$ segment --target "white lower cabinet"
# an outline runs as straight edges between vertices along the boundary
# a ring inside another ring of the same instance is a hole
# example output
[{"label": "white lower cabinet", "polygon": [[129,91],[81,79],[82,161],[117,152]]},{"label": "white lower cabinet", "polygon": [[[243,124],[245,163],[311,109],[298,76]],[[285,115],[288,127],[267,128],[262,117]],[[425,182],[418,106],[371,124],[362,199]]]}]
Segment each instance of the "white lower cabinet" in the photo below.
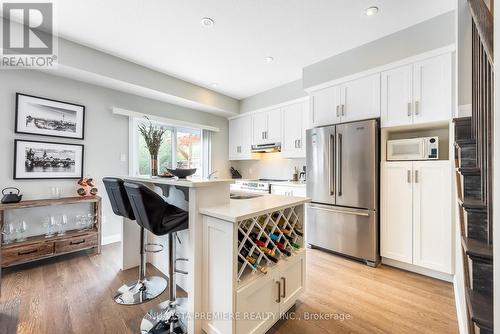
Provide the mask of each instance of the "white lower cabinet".
[{"label": "white lower cabinet", "polygon": [[288,258],[281,258],[279,262],[269,267],[267,274],[251,274],[241,282],[237,282],[238,262],[238,229],[237,224],[219,219],[205,216],[203,223],[203,265],[202,307],[205,318],[202,322],[202,328],[206,333],[229,334],[264,334],[278,321],[280,317],[294,305],[305,288],[305,276],[306,254],[304,247]]},{"label": "white lower cabinet", "polygon": [[448,274],[452,274],[452,233],[451,177],[451,167],[449,161],[406,161],[404,162],[384,162],[382,166],[381,223],[381,253],[382,257],[407,263]]},{"label": "white lower cabinet", "polygon": [[305,286],[305,255],[304,253],[284,261],[265,276],[254,281],[238,290],[236,294],[236,308],[238,313],[242,319],[236,321],[236,334],[250,333],[255,334],[267,332],[279,318],[283,314],[293,306],[302,292]]},{"label": "white lower cabinet", "polygon": [[[279,315],[280,311],[279,295],[281,292],[279,288],[279,273],[276,272],[271,275],[266,275],[266,279],[257,280],[252,284],[241,289],[236,294],[236,308],[242,318],[236,321],[236,329],[235,333],[264,333],[275,323],[276,319]],[[262,311],[262,316],[250,318],[250,314]]]},{"label": "white lower cabinet", "polygon": [[412,168],[412,162],[388,162],[383,165],[382,171],[381,196],[381,232],[380,239],[381,256],[407,263],[412,263],[412,242],[413,238],[412,225],[413,194],[411,178]]},{"label": "white lower cabinet", "polygon": [[413,207],[413,264],[446,273],[452,273],[452,227],[451,186],[451,177],[450,164],[447,162],[413,162],[414,178]]}]

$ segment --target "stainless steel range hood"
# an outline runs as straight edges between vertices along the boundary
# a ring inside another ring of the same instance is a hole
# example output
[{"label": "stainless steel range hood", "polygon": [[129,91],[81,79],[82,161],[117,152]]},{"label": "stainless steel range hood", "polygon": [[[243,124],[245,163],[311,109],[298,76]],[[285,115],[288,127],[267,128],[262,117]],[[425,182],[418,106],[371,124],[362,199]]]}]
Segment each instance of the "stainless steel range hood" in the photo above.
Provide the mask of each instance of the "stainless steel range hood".
[{"label": "stainless steel range hood", "polygon": [[251,149],[252,153],[270,153],[281,152],[281,143],[267,143],[269,144],[252,145]]}]

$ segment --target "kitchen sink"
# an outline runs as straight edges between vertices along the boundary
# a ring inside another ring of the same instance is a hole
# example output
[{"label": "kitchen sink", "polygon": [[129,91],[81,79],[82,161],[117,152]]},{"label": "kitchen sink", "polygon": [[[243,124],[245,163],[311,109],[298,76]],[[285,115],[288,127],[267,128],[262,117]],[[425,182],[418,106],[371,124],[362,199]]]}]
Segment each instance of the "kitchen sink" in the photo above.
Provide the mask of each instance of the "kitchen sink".
[{"label": "kitchen sink", "polygon": [[250,199],[260,197],[264,196],[263,195],[257,194],[230,194],[230,199]]}]

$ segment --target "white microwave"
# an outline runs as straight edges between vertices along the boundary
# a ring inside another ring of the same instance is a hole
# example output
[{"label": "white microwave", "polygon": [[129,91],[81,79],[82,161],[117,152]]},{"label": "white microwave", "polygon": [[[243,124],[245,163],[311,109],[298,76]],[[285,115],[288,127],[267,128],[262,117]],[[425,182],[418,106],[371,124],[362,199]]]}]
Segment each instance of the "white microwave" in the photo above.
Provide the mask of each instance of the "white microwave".
[{"label": "white microwave", "polygon": [[387,140],[387,161],[402,160],[433,160],[438,159],[439,155],[438,146],[439,141],[438,137],[422,137],[418,138],[393,140]]}]

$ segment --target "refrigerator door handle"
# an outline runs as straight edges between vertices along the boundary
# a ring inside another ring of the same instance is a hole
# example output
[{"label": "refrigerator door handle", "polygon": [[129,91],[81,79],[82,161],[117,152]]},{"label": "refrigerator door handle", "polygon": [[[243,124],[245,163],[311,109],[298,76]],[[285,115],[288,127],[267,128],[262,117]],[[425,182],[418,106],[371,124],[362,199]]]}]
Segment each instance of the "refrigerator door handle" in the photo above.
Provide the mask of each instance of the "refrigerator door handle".
[{"label": "refrigerator door handle", "polygon": [[338,196],[342,196],[342,148],[343,145],[342,140],[342,134],[338,132],[338,144],[337,148],[338,152],[337,169],[338,173]]},{"label": "refrigerator door handle", "polygon": [[334,165],[334,147],[335,143],[334,139],[334,135],[330,135],[329,145],[328,152],[329,165],[328,178],[329,185],[330,195],[334,195],[335,193],[335,185],[333,176],[334,174],[334,169],[333,171]]},{"label": "refrigerator door handle", "polygon": [[365,212],[357,211],[344,210],[340,210],[329,208],[322,206],[315,205],[313,204],[309,204],[309,207],[313,209],[321,210],[331,212],[333,213],[348,214],[359,216],[369,217],[370,216],[369,213]]}]

